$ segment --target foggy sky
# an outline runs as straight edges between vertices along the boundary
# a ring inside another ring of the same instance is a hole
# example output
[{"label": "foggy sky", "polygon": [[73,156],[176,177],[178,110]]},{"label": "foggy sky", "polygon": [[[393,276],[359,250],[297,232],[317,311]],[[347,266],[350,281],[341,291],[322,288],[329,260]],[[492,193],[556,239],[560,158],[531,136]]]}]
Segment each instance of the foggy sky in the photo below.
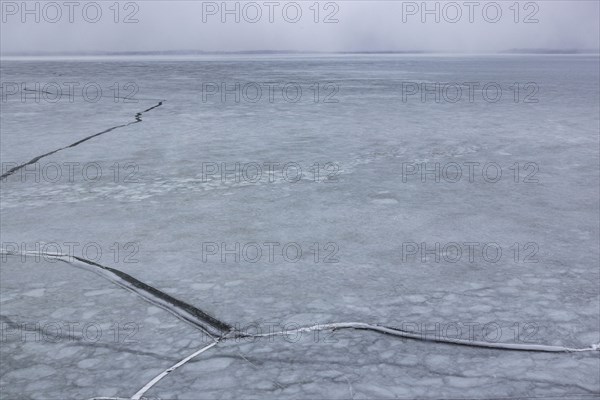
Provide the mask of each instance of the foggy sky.
[{"label": "foggy sky", "polygon": [[[319,2],[319,14],[315,23],[314,1],[279,1],[267,5],[267,1],[245,2],[227,1],[227,8],[234,9],[238,3],[239,13],[225,15],[226,21],[221,20],[223,2],[146,0],[133,2],[125,8],[126,2],[121,2],[116,24],[113,1],[79,1],[69,6],[64,5],[66,0],[56,1],[53,6],[37,1],[39,12],[25,13],[19,1],[3,1],[0,43],[2,53],[185,50],[218,51],[279,50],[310,51],[408,51],[494,52],[515,48],[540,48],[597,50],[600,46],[599,1],[553,1],[519,2],[519,14],[515,23],[514,1],[485,1],[427,2],[427,7],[432,11],[438,2],[439,13],[422,15],[422,2],[384,1],[351,1]],[[123,23],[125,17],[135,11],[134,23]],[[27,8],[35,10],[36,2],[27,2]],[[326,16],[333,13],[330,24],[324,22]],[[96,14],[98,7],[102,12],[101,17]],[[274,21],[269,22],[269,10]],[[87,15],[82,11],[86,5]],[[302,14],[297,18],[298,8]],[[238,14],[240,22],[234,21]]]}]

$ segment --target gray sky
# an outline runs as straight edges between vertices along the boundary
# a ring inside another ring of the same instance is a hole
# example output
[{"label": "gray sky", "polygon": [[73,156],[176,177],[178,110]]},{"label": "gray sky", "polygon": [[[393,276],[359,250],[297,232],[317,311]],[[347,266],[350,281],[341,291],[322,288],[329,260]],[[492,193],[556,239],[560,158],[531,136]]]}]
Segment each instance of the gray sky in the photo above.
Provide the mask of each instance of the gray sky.
[{"label": "gray sky", "polygon": [[[28,14],[19,1],[2,1],[1,48],[3,53],[28,52],[132,51],[171,50],[235,51],[246,50],[351,51],[412,50],[466,52],[494,52],[514,48],[568,48],[597,50],[600,46],[599,1],[521,1],[514,7],[515,1],[428,1],[426,7],[434,13],[425,14],[421,2],[391,1],[286,1],[226,2],[233,13],[224,15],[222,2],[149,0],[130,2],[120,1],[119,13],[115,14],[114,1],[75,1],[65,6],[66,0],[27,3],[27,8],[34,11]],[[139,22],[124,23],[127,16]]]}]

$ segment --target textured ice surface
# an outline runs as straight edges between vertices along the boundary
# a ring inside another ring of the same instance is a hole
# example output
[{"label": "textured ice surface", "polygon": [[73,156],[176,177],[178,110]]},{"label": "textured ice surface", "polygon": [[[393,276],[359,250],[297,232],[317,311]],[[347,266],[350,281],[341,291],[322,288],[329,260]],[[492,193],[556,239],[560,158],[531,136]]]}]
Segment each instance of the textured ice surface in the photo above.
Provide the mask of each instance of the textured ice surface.
[{"label": "textured ice surface", "polygon": [[[137,164],[136,182],[115,182],[110,173],[98,181],[22,182],[16,173],[1,184],[2,243],[97,242],[104,251],[100,263],[124,271],[231,324],[244,327],[257,322],[265,326],[353,321],[389,324],[497,323],[503,329],[498,341],[513,342],[515,325],[536,327],[530,342],[583,348],[599,341],[598,61],[596,57],[529,56],[459,57],[391,56],[340,56],[330,57],[226,58],[164,61],[58,62],[3,62],[2,73],[5,81],[68,81],[137,82],[139,104],[114,103],[109,96],[94,105],[80,101],[38,105],[13,101],[2,103],[2,162],[21,162],[107,128],[134,120],[133,115],[166,98],[165,104],[143,116],[143,122],[113,131],[39,162],[98,162],[105,171],[116,162]],[[599,393],[598,356],[526,354],[405,341],[368,332],[336,332],[337,343],[273,340],[240,345],[225,342],[161,381],[149,394],[166,398],[302,397],[371,398],[538,396]],[[41,264],[2,263],[2,315],[18,315],[26,321],[48,319],[67,304],[78,320],[85,320],[84,312],[97,311],[103,319],[132,320],[146,326],[138,347],[164,358],[129,354],[130,346],[73,353],[64,364],[54,363],[55,345],[13,341],[3,342],[3,393],[45,398],[43,394],[132,396],[146,381],[195,349],[194,330],[163,311],[149,317],[147,304],[83,271],[69,272],[69,265],[52,264],[52,273]],[[402,103],[403,82],[499,82],[505,90],[500,102],[422,103],[418,97]],[[402,242],[497,242],[505,255],[498,263],[402,261]],[[301,182],[252,183],[202,179],[202,162],[298,162],[306,176]],[[217,98],[202,102],[203,82],[301,82],[304,91],[301,101],[220,102]],[[402,163],[496,162],[507,176],[494,185],[477,178],[474,183],[421,182],[418,175],[402,182]],[[202,243],[298,242],[305,251],[301,260],[292,264],[279,257],[273,262],[221,262],[218,255],[202,261]],[[538,103],[513,103],[509,84],[534,82],[539,86]],[[529,162],[539,165],[538,184],[514,183],[510,165]],[[314,82],[339,84],[338,103],[314,103],[310,86]],[[341,169],[336,181],[315,183],[308,168],[315,163],[337,162]],[[115,243],[138,242],[137,263],[114,262],[110,247]],[[315,263],[310,245],[337,243],[339,263]],[[513,262],[512,244],[538,243],[537,263]],[[90,375],[69,366],[97,358],[97,371]],[[85,296],[92,283],[101,296]]]},{"label": "textured ice surface", "polygon": [[206,341],[206,337],[166,312],[139,299],[122,289],[109,284],[96,275],[59,262],[28,260],[23,261],[17,257],[8,257],[2,264],[1,296],[2,322],[1,372],[2,398],[38,398],[42,399],[75,398],[89,398],[95,396],[131,395],[153,377],[158,369],[170,366]]}]

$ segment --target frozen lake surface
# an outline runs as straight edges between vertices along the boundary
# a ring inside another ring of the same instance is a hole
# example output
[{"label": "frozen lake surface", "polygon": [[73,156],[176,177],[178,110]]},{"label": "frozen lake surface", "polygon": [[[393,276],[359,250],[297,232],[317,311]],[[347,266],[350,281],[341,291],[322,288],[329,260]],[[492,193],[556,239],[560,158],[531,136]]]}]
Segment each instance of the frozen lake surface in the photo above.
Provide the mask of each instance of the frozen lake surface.
[{"label": "frozen lake surface", "polygon": [[[43,154],[64,148],[12,173],[1,181],[2,248],[11,251],[74,251],[74,255],[126,273],[241,330],[265,332],[308,325],[352,321],[386,325],[444,337],[507,343],[527,343],[584,348],[600,342],[599,207],[599,73],[597,56],[346,56],[233,56],[172,59],[2,61],[1,173]],[[259,398],[383,398],[596,397],[600,391],[599,353],[547,353],[517,352],[402,339],[367,331],[346,330],[300,337],[229,341],[218,345],[161,380],[145,396],[170,399]],[[7,398],[90,398],[96,396],[130,397],[166,368],[210,342],[205,334],[160,308],[90,272],[46,257],[3,256],[1,270],[2,359],[0,385]],[[94,88],[81,92],[90,83],[102,88],[102,97],[92,103]],[[62,86],[62,98],[34,91],[55,89]],[[113,127],[110,131],[72,147],[67,146]],[[79,84],[68,97],[66,83]]]}]

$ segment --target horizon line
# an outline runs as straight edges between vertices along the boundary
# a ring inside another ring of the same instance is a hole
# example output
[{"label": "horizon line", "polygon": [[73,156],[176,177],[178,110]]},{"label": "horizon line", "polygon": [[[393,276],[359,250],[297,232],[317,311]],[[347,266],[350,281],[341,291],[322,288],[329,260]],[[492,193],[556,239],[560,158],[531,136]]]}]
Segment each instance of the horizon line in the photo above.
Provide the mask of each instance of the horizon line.
[{"label": "horizon line", "polygon": [[480,54],[554,54],[559,55],[563,54],[567,55],[588,54],[600,54],[600,49],[563,49],[541,48],[514,48],[505,50],[492,51],[461,52],[445,50],[364,50],[342,51],[295,50],[244,50],[222,51],[186,50],[179,50],[115,51],[60,51],[52,52],[48,51],[16,52],[0,52],[0,56],[7,57],[36,57],[59,56],[99,56],[164,55],[230,55],[293,54],[471,54],[475,55]]}]

